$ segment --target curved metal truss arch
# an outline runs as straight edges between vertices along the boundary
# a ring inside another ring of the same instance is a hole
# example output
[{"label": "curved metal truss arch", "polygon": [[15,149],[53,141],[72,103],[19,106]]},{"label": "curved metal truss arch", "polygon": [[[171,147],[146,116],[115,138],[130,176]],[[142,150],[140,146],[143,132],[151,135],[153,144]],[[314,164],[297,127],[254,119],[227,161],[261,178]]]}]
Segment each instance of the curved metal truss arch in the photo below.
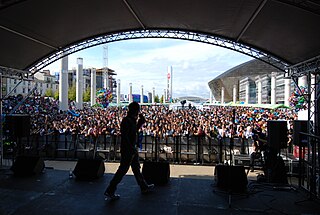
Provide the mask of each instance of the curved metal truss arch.
[{"label": "curved metal truss arch", "polygon": [[136,31],[131,31],[115,33],[101,36],[91,39],[86,40],[77,44],[66,47],[34,64],[27,69],[33,74],[50,64],[66,56],[85,49],[95,46],[107,43],[124,40],[143,38],[162,38],[179,39],[200,42],[218,46],[236,51],[241,53],[263,61],[285,72],[285,70],[289,65],[285,62],[271,55],[258,50],[243,44],[238,43],[234,41],[222,38],[216,36],[208,35],[200,33],[177,30],[134,30]]}]

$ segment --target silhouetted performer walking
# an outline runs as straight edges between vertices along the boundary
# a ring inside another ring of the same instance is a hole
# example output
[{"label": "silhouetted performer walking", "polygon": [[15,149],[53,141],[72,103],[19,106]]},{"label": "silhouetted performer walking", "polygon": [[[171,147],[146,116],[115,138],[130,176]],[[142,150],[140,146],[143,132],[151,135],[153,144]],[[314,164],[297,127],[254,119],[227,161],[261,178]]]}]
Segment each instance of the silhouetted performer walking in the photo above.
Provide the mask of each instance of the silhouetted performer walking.
[{"label": "silhouetted performer walking", "polygon": [[121,195],[115,194],[117,186],[121,181],[123,177],[127,172],[131,166],[133,172],[137,182],[141,189],[141,192],[144,193],[148,192],[153,189],[154,185],[152,184],[148,185],[144,179],[143,175],[141,173],[140,169],[139,156],[137,148],[137,133],[140,128],[145,122],[144,116],[140,113],[138,123],[137,121],[140,110],[140,105],[136,102],[129,103],[127,116],[123,118],[120,129],[121,131],[121,154],[120,165],[117,171],[111,181],[104,194],[107,198],[114,199],[119,199]]}]

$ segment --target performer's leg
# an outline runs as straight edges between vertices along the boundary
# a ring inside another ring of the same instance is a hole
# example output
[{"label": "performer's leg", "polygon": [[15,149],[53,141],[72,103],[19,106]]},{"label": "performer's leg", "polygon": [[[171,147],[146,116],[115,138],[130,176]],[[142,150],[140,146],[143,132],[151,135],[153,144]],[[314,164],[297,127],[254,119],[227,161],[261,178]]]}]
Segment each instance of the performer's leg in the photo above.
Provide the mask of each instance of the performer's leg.
[{"label": "performer's leg", "polygon": [[121,155],[120,166],[119,166],[117,171],[110,182],[110,183],[105,192],[105,193],[114,194],[114,193],[116,190],[117,186],[121,181],[123,177],[127,172],[130,166],[132,160],[132,156],[130,155]]},{"label": "performer's leg", "polygon": [[148,188],[148,185],[145,180],[140,170],[139,156],[138,153],[136,153],[133,158],[131,163],[131,167],[134,174],[136,180],[142,191],[143,190]]}]

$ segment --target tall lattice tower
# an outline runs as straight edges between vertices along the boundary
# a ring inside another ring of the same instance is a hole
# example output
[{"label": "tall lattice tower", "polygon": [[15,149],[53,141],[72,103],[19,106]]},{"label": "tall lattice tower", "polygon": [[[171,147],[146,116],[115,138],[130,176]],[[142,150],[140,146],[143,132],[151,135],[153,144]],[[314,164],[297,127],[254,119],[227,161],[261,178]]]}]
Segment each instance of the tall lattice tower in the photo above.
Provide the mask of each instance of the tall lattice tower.
[{"label": "tall lattice tower", "polygon": [[103,66],[104,70],[103,75],[103,88],[108,89],[109,89],[109,83],[108,66],[108,45],[106,44],[104,45],[103,46]]}]

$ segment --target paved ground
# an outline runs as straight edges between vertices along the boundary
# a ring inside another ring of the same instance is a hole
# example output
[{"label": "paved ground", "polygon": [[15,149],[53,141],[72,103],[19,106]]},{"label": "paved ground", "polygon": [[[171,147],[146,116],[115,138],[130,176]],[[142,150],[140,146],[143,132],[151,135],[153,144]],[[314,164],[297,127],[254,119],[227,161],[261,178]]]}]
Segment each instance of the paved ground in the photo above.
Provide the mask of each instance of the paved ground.
[{"label": "paved ground", "polygon": [[106,170],[104,176],[94,181],[78,181],[73,178],[69,180],[69,170],[75,168],[76,162],[70,161],[46,161],[46,170],[41,174],[29,177],[15,177],[9,169],[3,167],[0,172],[0,215],[5,214],[47,214],[121,214],[150,214],[154,215],[163,214],[185,215],[218,214],[320,214],[320,205],[318,200],[297,202],[301,200],[308,200],[308,196],[302,189],[298,189],[295,184],[283,186],[257,182],[257,176],[260,172],[249,173],[247,191],[243,193],[229,193],[216,187],[213,176],[214,166],[170,165],[171,177],[170,182],[166,185],[156,187],[153,193],[142,195],[131,172],[124,177],[118,188],[118,193],[122,195],[120,200],[112,202],[104,200],[103,193],[105,188],[118,166],[118,163],[105,163]]}]

